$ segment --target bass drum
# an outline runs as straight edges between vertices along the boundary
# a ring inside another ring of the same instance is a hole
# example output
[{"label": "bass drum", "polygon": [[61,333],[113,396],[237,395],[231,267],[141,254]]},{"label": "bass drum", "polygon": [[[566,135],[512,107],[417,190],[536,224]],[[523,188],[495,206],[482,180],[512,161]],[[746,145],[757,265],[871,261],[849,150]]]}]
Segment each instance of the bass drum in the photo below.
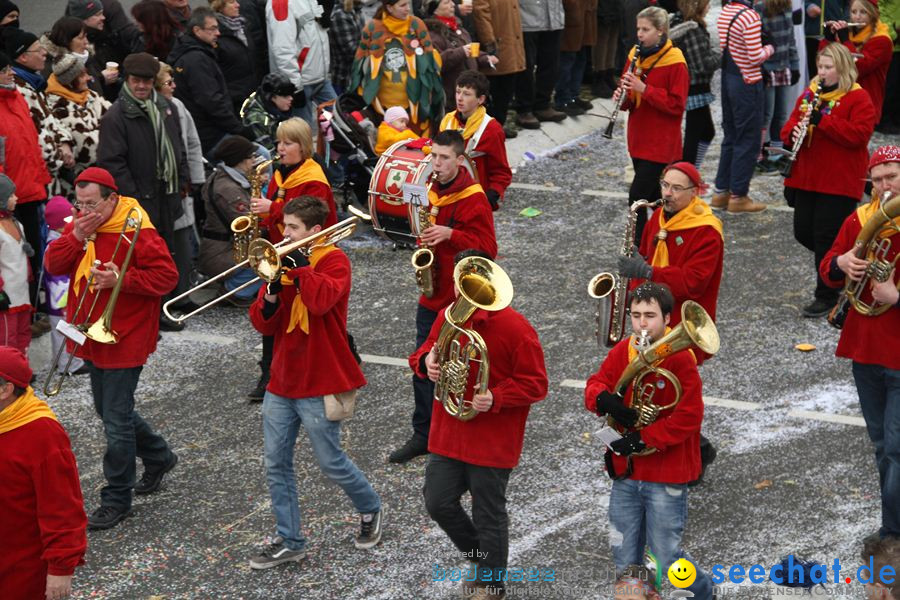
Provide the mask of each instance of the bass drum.
[{"label": "bass drum", "polygon": [[[408,139],[394,144],[382,154],[373,172],[369,185],[368,204],[374,230],[383,237],[397,244],[415,246],[420,231],[417,206],[403,203],[403,185],[408,184],[427,186],[432,173],[431,155],[424,152],[420,149],[407,147]],[[463,166],[477,182],[477,173],[473,163],[466,157]]]}]

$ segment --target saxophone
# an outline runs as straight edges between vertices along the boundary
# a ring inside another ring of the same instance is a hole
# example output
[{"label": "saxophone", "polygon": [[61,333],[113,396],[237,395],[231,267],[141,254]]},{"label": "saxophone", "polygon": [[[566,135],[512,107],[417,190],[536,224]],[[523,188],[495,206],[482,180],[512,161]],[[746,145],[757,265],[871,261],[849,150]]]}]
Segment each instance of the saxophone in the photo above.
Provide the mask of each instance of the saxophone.
[{"label": "saxophone", "polygon": [[[248,209],[248,214],[239,216],[233,220],[230,226],[233,236],[233,258],[236,264],[246,261],[249,255],[249,247],[252,242],[260,237],[259,216]],[[264,174],[274,160],[266,160],[254,166],[248,178],[251,185],[250,198],[260,198],[264,179]]]},{"label": "saxophone", "polygon": [[[414,268],[417,286],[424,297],[431,298],[434,293],[434,253],[419,237],[421,247],[415,250],[411,258],[411,263]],[[430,217],[437,215],[437,207],[429,208],[421,205],[416,208],[420,232],[424,231],[432,225]],[[434,176],[433,173],[427,187],[430,190]]]},{"label": "saxophone", "polygon": [[784,164],[780,172],[785,178],[790,177],[794,163],[799,152],[806,137],[812,112],[817,108],[819,100],[819,87],[817,87],[812,99],[808,105],[808,109],[805,113],[800,123],[800,132],[793,144],[791,151],[787,153],[787,160]]},{"label": "saxophone", "polygon": [[[601,272],[593,277],[588,284],[588,295],[598,301],[596,320],[597,327],[595,333],[601,346],[612,347],[624,338],[625,322],[626,300],[630,279],[622,277],[617,273],[611,272]],[[629,217],[620,253],[624,257],[632,257],[634,249],[634,237],[639,211],[648,208],[654,208],[663,203],[662,198],[654,201],[640,200],[633,203],[630,208]]]}]

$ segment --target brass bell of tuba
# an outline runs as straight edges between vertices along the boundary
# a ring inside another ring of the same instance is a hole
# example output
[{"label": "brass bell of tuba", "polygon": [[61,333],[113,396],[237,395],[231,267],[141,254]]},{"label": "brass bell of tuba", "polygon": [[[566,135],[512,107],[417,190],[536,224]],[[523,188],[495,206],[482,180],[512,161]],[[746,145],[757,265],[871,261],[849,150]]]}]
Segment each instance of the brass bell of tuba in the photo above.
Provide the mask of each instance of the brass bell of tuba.
[{"label": "brass bell of tuba", "polygon": [[[679,380],[672,372],[657,366],[666,358],[681,351],[696,348],[710,355],[716,354],[721,346],[717,329],[711,317],[698,303],[688,300],[683,303],[681,309],[681,323],[647,348],[639,350],[637,355],[626,367],[614,388],[615,393],[623,398],[629,385],[633,382],[632,400],[630,407],[638,412],[638,421],[634,429],[639,430],[654,422],[661,411],[673,408],[680,402],[683,391]],[[665,405],[659,405],[653,402],[656,386],[644,380],[653,375],[663,377],[671,383],[676,391],[674,401]],[[642,456],[655,452],[656,448],[648,448],[635,455]],[[622,431],[621,427],[609,416],[608,424]]]},{"label": "brass bell of tuba", "polygon": [[[235,263],[240,263],[247,260],[250,244],[260,237],[259,216],[251,211],[247,214],[239,216],[232,221],[230,227],[233,234],[233,258]],[[251,187],[250,198],[260,198],[265,173],[274,160],[265,160],[254,166],[248,177]]]},{"label": "brass bell of tuba", "polygon": [[[475,330],[462,328],[476,310],[499,311],[508,306],[513,298],[513,287],[507,274],[494,262],[478,256],[472,256],[462,260],[455,266],[453,278],[460,295],[445,311],[445,321],[440,331],[435,345],[440,366],[440,376],[435,385],[434,399],[440,402],[451,416],[463,421],[469,420],[477,415],[467,394],[471,366],[475,366],[478,370],[475,375],[474,394],[482,394],[487,392],[490,366],[487,346],[481,336]],[[463,336],[469,341],[463,342]]]}]

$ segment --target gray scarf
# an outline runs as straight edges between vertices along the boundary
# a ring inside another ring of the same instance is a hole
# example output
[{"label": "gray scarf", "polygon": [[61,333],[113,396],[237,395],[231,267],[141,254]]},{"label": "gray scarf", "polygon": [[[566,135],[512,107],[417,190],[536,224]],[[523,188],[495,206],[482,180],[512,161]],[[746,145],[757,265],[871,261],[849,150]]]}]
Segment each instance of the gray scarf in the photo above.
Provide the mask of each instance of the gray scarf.
[{"label": "gray scarf", "polygon": [[122,86],[122,93],[126,99],[139,108],[148,118],[153,128],[156,141],[157,153],[157,177],[165,183],[165,194],[172,194],[176,192],[177,187],[178,169],[171,140],[165,128],[164,117],[160,112],[157,103],[157,93],[154,89],[149,100],[140,100],[135,97],[127,84]]},{"label": "gray scarf", "polygon": [[227,166],[224,162],[220,162],[218,166],[222,168],[229,177],[230,177],[244,189],[250,189],[251,184],[243,173],[232,167]]},{"label": "gray scarf", "polygon": [[237,38],[246,46],[249,44],[244,30],[244,24],[245,20],[242,16],[234,17],[229,17],[220,13],[218,16],[220,23],[230,30],[233,31]]}]

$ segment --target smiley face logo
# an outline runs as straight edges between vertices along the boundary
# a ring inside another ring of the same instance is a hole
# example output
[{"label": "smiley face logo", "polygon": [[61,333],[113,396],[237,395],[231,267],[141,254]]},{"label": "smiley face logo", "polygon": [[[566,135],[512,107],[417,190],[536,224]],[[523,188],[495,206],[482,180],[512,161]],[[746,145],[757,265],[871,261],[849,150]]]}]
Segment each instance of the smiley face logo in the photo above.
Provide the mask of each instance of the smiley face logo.
[{"label": "smiley face logo", "polygon": [[668,573],[669,580],[674,587],[679,588],[685,588],[693,584],[696,578],[697,571],[693,564],[688,560],[681,558],[673,563],[669,568]]}]

